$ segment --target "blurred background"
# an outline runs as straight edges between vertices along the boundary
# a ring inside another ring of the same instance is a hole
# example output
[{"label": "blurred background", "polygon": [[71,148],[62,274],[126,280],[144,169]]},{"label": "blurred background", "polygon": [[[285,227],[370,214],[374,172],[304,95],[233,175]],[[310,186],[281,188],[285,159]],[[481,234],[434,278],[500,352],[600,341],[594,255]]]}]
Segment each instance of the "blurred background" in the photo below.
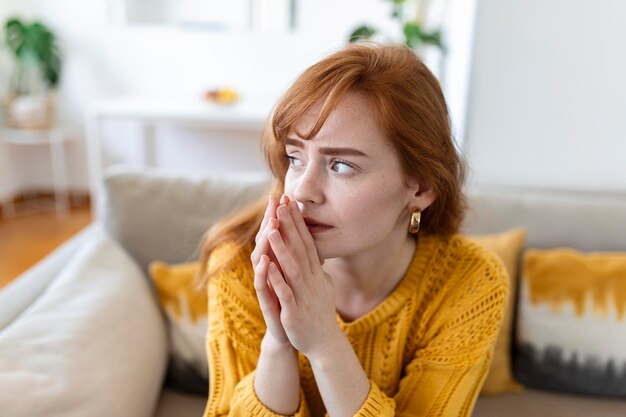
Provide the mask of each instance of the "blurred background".
[{"label": "blurred background", "polygon": [[97,217],[98,181],[103,170],[118,163],[197,172],[220,171],[265,171],[258,140],[260,129],[276,100],[304,69],[351,41],[362,38],[409,44],[440,80],[449,106],[454,134],[471,167],[469,182],[504,185],[541,186],[579,190],[626,191],[626,55],[623,44],[626,34],[626,3],[619,0],[439,0],[82,0],[1,0],[2,41],[0,51],[0,95],[2,102],[0,141],[0,283],[6,282]]}]

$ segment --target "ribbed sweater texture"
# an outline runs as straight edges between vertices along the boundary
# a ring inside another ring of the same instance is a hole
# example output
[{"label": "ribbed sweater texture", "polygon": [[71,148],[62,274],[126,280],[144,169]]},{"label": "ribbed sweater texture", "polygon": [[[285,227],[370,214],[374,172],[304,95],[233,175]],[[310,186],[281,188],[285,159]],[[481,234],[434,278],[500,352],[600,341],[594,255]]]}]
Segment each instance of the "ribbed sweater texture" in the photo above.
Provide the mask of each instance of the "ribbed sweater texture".
[{"label": "ribbed sweater texture", "polygon": [[[337,314],[337,322],[349,340],[370,382],[369,394],[354,416],[424,416],[469,417],[489,369],[495,344],[508,301],[509,291],[507,274],[501,262],[495,255],[460,234],[449,237],[420,235],[412,261],[404,276],[389,296],[372,310],[353,321],[346,322]],[[235,262],[208,282],[209,324],[206,340],[209,369],[209,397],[204,416],[279,416],[260,401],[254,390],[254,375],[266,327],[253,284],[254,274],[250,259],[251,246],[236,253]],[[308,359],[300,352],[298,356],[301,390],[299,409],[295,416],[323,417],[327,414]],[[233,254],[234,245],[226,243],[215,249],[209,261],[211,268]]]}]

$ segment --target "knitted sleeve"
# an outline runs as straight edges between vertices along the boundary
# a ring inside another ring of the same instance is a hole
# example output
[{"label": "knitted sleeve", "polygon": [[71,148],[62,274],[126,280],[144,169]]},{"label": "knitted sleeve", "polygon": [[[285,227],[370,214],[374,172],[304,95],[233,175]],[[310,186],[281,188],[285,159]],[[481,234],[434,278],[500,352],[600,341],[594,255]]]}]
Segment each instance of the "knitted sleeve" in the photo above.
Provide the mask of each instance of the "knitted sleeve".
[{"label": "knitted sleeve", "polygon": [[[232,266],[209,281],[208,294],[208,312],[209,322],[206,340],[209,370],[209,398],[203,417],[230,416],[247,416],[276,417],[280,416],[265,406],[256,395],[254,388],[254,375],[260,352],[261,343],[266,328],[253,285],[254,275],[250,262],[250,251],[241,251]],[[226,244],[215,249],[208,263],[218,262],[233,248]],[[301,388],[299,409],[295,416],[306,417],[310,414]]]},{"label": "knitted sleeve", "polygon": [[405,369],[396,394],[392,397],[387,396],[372,380],[368,397],[355,416],[421,416],[470,417],[473,407],[489,369],[496,339],[503,319],[509,292],[507,272],[497,258],[493,257],[474,269],[450,292],[437,310],[437,321],[425,345],[416,350]]}]

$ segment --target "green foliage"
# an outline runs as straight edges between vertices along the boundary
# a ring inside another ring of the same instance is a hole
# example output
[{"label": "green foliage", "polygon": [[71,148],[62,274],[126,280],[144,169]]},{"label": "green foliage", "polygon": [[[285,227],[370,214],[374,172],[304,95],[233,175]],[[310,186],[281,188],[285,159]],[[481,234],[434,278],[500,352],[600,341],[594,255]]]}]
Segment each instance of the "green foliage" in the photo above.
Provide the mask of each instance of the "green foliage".
[{"label": "green foliage", "polygon": [[363,25],[354,30],[350,36],[349,41],[350,42],[354,42],[371,38],[377,31],[373,28],[369,26]]},{"label": "green foliage", "polygon": [[405,37],[405,43],[410,47],[414,49],[423,44],[428,44],[436,46],[443,50],[445,49],[441,39],[441,31],[439,30],[430,33],[424,32],[419,24],[415,22],[406,22],[404,25],[403,30]]},{"label": "green foliage", "polygon": [[37,21],[28,24],[23,22],[17,18],[12,18],[6,21],[4,28],[5,44],[12,52],[19,64],[29,65],[31,64],[39,66],[46,82],[51,87],[55,87],[59,81],[61,70],[61,61],[58,48],[54,34],[44,25]]},{"label": "green foliage", "polygon": [[[422,45],[433,45],[445,52],[446,48],[442,40],[442,34],[440,30],[429,32],[423,30],[419,22],[412,20],[407,20],[403,14],[404,7],[408,4],[420,0],[386,0],[392,2],[392,18],[399,21],[402,26],[404,35],[404,43],[414,50]],[[374,27],[363,25],[353,31],[349,38],[349,42],[354,42],[363,39],[368,39],[378,32]]]}]

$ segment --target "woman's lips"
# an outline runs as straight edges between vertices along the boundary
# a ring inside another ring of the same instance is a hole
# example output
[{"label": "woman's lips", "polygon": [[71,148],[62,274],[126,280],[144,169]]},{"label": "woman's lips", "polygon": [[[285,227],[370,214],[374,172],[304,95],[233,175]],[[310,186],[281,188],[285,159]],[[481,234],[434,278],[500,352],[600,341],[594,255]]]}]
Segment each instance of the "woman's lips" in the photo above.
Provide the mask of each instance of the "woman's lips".
[{"label": "woman's lips", "polygon": [[311,224],[307,224],[307,227],[311,234],[324,232],[332,228],[332,226],[324,225]]},{"label": "woman's lips", "polygon": [[314,218],[309,216],[303,216],[303,218],[308,229],[309,229],[310,233],[319,233],[323,232],[332,228],[332,226],[325,224]]}]

